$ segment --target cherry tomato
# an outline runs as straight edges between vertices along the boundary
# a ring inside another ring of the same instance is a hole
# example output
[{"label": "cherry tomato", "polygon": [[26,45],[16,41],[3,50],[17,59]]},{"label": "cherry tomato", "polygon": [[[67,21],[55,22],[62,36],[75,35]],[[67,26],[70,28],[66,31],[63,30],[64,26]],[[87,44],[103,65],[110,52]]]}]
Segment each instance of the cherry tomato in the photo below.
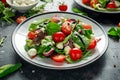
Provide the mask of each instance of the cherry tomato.
[{"label": "cherry tomato", "polygon": [[94,49],[96,47],[97,43],[97,42],[94,38],[92,41],[91,39],[90,45],[89,43],[88,49]]},{"label": "cherry tomato", "polygon": [[26,17],[24,16],[19,16],[16,20],[17,23],[19,24],[25,20],[26,20]]},{"label": "cherry tomato", "polygon": [[90,2],[90,6],[93,7],[94,7],[94,5],[98,3],[98,0],[91,0]]},{"label": "cherry tomato", "polygon": [[58,16],[54,16],[53,18],[52,16],[51,22],[55,22],[56,23],[60,21],[60,18]]},{"label": "cherry tomato", "polygon": [[72,31],[72,26],[71,26],[69,21],[67,21],[63,23],[62,26],[62,31],[65,35],[69,35]]},{"label": "cherry tomato", "polygon": [[113,2],[109,2],[107,5],[107,8],[116,8],[116,6],[115,2],[111,1]]},{"label": "cherry tomato", "polygon": [[62,32],[57,32],[53,34],[53,40],[56,42],[60,42],[64,40],[65,38],[65,34]]},{"label": "cherry tomato", "polygon": [[1,0],[2,4],[3,2],[5,6],[8,6],[7,2],[5,1],[7,0]]},{"label": "cherry tomato", "polygon": [[65,55],[55,55],[50,58],[56,62],[64,62],[66,57]]},{"label": "cherry tomato", "polygon": [[28,34],[28,38],[32,40],[36,38],[37,36],[35,32],[29,32]]},{"label": "cherry tomato", "polygon": [[90,1],[92,0],[82,0],[82,3],[85,4],[90,4]]},{"label": "cherry tomato", "polygon": [[60,4],[59,6],[59,10],[61,11],[65,11],[69,8],[68,7],[67,5],[63,3],[64,4]]},{"label": "cherry tomato", "polygon": [[72,48],[69,53],[70,54],[70,58],[75,61],[76,61],[82,58],[82,51],[80,49],[76,48]]},{"label": "cherry tomato", "polygon": [[93,27],[89,24],[82,24],[82,27],[87,30],[93,29],[91,28]]},{"label": "cherry tomato", "polygon": [[118,24],[118,27],[120,27],[120,21]]}]

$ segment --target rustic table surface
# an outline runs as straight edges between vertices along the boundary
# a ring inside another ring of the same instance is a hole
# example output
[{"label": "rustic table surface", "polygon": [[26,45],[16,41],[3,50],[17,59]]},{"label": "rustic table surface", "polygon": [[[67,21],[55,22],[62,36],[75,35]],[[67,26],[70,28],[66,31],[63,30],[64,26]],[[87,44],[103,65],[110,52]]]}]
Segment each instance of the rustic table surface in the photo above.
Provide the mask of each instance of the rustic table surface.
[{"label": "rustic table surface", "polygon": [[[1,27],[0,28],[0,36],[7,36],[7,37],[3,45],[3,47],[0,47],[0,66],[5,65],[3,64],[16,63],[21,62],[23,65],[21,69],[10,75],[1,79],[0,80],[120,80],[120,39],[116,40],[109,38],[109,43],[108,48],[105,53],[101,58],[94,62],[84,67],[70,70],[62,70],[64,71],[57,70],[53,70],[41,68],[33,65],[25,61],[19,56],[17,54],[14,50],[12,46],[11,40],[12,34],[17,25],[15,22],[14,24],[13,24],[9,26],[5,24]],[[107,33],[107,32],[112,26],[116,26],[120,20],[120,14],[102,14],[89,11],[84,9],[79,6],[72,0],[65,0],[65,1],[68,5],[68,13],[69,11],[71,12],[72,7],[77,7],[81,9],[85,12],[89,14],[87,15],[92,18],[102,25]],[[51,11],[55,11],[55,9],[57,10],[59,9],[55,8],[55,2],[54,4],[54,8],[51,7]],[[52,4],[48,4],[49,7]],[[55,0],[58,1],[60,0]],[[49,8],[48,10],[50,10]],[[69,2],[70,1],[72,2]]]}]

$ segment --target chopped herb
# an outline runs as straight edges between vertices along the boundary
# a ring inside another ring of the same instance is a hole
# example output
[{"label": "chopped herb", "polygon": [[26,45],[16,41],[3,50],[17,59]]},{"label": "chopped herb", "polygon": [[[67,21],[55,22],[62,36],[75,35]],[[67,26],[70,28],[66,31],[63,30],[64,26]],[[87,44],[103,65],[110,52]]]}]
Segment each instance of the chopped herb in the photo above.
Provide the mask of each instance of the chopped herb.
[{"label": "chopped herb", "polygon": [[2,36],[4,37],[0,38],[0,45],[1,47],[4,42],[7,36]]}]

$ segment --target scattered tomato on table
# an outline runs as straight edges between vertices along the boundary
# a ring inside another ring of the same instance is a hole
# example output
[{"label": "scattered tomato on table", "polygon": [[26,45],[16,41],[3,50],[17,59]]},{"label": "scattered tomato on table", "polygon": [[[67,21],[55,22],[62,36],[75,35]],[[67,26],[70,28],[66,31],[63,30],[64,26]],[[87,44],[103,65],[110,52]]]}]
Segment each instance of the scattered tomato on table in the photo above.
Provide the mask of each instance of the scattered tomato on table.
[{"label": "scattered tomato on table", "polygon": [[63,3],[60,3],[58,7],[60,11],[67,11],[68,7],[66,3],[65,5],[64,1]]},{"label": "scattered tomato on table", "polygon": [[17,23],[19,24],[25,20],[26,20],[26,17],[24,16],[19,16],[16,20]]},{"label": "scattered tomato on table", "polygon": [[118,27],[120,27],[120,21],[118,24]]}]

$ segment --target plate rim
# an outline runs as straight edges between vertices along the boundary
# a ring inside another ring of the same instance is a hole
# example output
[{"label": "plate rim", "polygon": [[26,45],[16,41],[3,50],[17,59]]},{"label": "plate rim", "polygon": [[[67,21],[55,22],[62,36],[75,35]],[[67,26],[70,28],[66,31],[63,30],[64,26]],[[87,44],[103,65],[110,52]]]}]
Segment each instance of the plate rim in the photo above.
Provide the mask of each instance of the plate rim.
[{"label": "plate rim", "polygon": [[[18,25],[17,26],[13,32],[12,34],[12,38],[11,43],[12,41],[12,46],[15,51],[21,58],[30,63],[34,65],[39,67],[48,69],[61,70],[73,69],[82,67],[94,62],[95,61],[101,57],[106,51],[108,47],[108,37],[103,27],[97,22],[91,18],[89,17],[74,13],[70,12],[63,12],[55,11],[53,12],[47,12],[35,15],[28,18],[23,22]],[[81,65],[74,66],[70,67],[63,67],[65,68],[62,67],[58,67],[60,66],[56,67],[47,66],[40,64],[36,63],[31,61],[21,54],[17,48],[16,47],[14,39],[15,38],[15,34],[20,27],[21,26],[23,26],[21,25],[33,18],[39,16],[48,14],[52,14],[55,13],[53,14],[58,13],[68,14],[75,15],[85,18],[89,20],[100,27],[104,34],[106,41],[105,49],[100,53],[102,54],[100,54],[90,61],[88,61],[88,62]]]},{"label": "plate rim", "polygon": [[[119,14],[120,12],[120,11],[102,11],[96,10],[90,7],[83,4],[81,4],[77,1],[79,0],[74,0],[75,2],[76,3],[80,6],[84,8],[95,12],[108,14]],[[81,0],[81,1],[82,1],[83,0]]]}]

